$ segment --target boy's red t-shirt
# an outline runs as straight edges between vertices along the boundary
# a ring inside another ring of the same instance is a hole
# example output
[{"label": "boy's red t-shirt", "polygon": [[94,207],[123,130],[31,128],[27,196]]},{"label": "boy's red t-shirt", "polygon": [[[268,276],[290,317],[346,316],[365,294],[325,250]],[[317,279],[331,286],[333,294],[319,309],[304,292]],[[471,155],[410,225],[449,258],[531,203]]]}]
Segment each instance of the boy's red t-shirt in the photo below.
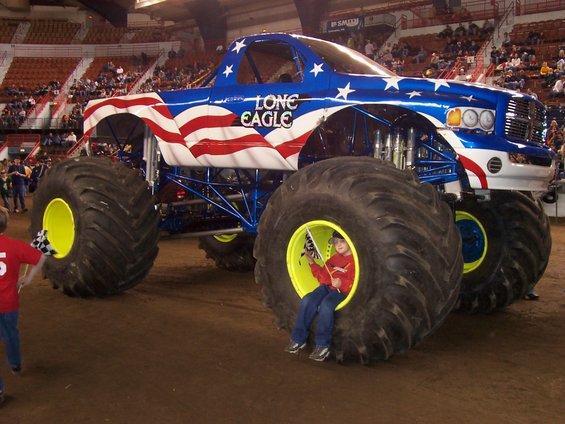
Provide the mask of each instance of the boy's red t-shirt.
[{"label": "boy's red t-shirt", "polygon": [[42,253],[31,246],[19,240],[13,239],[0,233],[0,313],[10,312],[18,310],[19,306],[19,298],[17,288],[17,283],[19,278],[20,264],[26,264],[36,265],[41,258]]}]

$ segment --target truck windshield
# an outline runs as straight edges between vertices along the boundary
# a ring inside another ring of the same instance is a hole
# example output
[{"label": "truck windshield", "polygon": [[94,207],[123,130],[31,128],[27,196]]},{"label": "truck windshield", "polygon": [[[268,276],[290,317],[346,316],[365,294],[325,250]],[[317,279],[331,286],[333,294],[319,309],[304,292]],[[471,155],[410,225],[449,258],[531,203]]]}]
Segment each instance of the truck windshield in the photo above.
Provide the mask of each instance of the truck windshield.
[{"label": "truck windshield", "polygon": [[362,54],[349,48],[322,40],[301,36],[294,36],[310,48],[322,58],[335,72],[347,74],[374,75],[386,77],[397,76],[393,72],[378,64]]}]

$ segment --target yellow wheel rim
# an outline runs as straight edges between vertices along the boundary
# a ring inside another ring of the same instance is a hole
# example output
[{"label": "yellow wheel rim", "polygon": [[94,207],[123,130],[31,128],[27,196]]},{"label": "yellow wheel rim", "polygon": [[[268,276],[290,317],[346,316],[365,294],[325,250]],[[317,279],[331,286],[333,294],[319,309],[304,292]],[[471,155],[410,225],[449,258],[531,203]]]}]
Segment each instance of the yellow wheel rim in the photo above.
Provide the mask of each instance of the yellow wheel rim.
[{"label": "yellow wheel rim", "polygon": [[316,220],[305,223],[296,230],[291,237],[287,247],[286,262],[291,281],[297,293],[301,298],[319,286],[318,281],[312,275],[307,259],[301,256],[304,246],[306,234],[306,226],[310,231],[316,244],[320,250],[324,260],[325,261],[336,253],[333,245],[328,243],[333,231],[337,231],[344,236],[351,249],[355,264],[356,273],[352,288],[346,299],[337,306],[336,310],[340,309],[347,305],[353,296],[357,288],[359,279],[359,259],[354,245],[346,233],[337,225],[328,221],[322,220]]},{"label": "yellow wheel rim", "polygon": [[54,198],[47,206],[44,212],[43,219],[43,229],[48,231],[47,237],[52,246],[58,253],[53,256],[60,259],[66,257],[72,249],[75,237],[75,224],[72,210],[66,201],[60,198]]},{"label": "yellow wheel rim", "polygon": [[465,211],[456,211],[456,224],[461,234],[463,245],[462,250],[464,261],[464,274],[471,272],[478,268],[483,262],[487,254],[488,248],[488,240],[486,232],[480,221],[473,215]]},{"label": "yellow wheel rim", "polygon": [[213,237],[218,241],[224,243],[228,243],[234,240],[237,236],[237,234],[224,234],[222,235],[214,235]]}]

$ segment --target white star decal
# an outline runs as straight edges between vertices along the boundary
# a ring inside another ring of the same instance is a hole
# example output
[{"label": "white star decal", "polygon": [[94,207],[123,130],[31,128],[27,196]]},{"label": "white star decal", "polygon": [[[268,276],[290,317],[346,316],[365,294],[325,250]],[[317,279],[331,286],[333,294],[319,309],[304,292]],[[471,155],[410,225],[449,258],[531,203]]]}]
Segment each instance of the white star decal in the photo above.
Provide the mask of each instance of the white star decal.
[{"label": "white star decal", "polygon": [[242,48],[246,46],[245,43],[245,39],[241,41],[236,41],[236,44],[232,50],[239,54],[239,52]]},{"label": "white star decal", "polygon": [[411,100],[413,97],[420,96],[421,96],[422,92],[415,91],[411,91],[413,92],[406,93],[409,97]]},{"label": "white star decal", "polygon": [[347,100],[348,93],[349,94],[357,90],[350,89],[350,83],[348,82],[346,86],[343,88],[338,88],[336,89],[340,92],[339,93],[335,98],[336,99],[343,97],[344,100]]},{"label": "white star decal", "polygon": [[385,91],[392,87],[397,88],[395,89],[399,90],[398,82],[405,78],[395,77],[391,77],[389,78],[384,78],[385,82],[386,80],[386,85],[384,89]]},{"label": "white star decal", "polygon": [[461,98],[466,100],[470,102],[475,101],[473,100],[477,100],[473,98],[473,95],[469,95],[471,96],[461,96]]},{"label": "white star decal", "polygon": [[310,71],[310,73],[314,73],[315,77],[317,77],[318,73],[323,72],[324,72],[322,68],[323,64],[314,64],[314,68]]},{"label": "white star decal", "polygon": [[434,84],[434,91],[436,91],[442,86],[449,88],[450,87],[446,80],[439,80],[435,79],[437,80],[433,80]]},{"label": "white star decal", "polygon": [[226,64],[226,68],[223,73],[227,79],[227,77],[233,72],[232,67],[233,69],[233,65],[229,65],[228,67]]}]

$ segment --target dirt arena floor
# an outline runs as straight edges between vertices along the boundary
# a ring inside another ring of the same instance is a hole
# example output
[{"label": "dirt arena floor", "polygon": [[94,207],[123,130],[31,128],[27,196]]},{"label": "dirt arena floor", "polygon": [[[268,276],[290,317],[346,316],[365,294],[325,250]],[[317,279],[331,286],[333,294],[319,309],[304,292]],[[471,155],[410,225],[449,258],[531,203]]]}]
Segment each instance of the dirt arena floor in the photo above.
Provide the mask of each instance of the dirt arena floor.
[{"label": "dirt arena floor", "polygon": [[[12,376],[4,359],[0,363],[0,371],[6,383],[7,401],[0,410],[1,423],[370,423],[557,423],[565,420],[565,218],[562,223],[552,223],[553,250],[548,269],[538,287],[540,301],[521,301],[501,312],[488,316],[465,316],[452,313],[442,327],[418,347],[391,360],[368,367],[357,364],[315,363],[302,354],[299,358],[282,352],[289,335],[274,326],[271,312],[261,305],[259,289],[251,273],[229,273],[215,268],[192,239],[161,241],[158,259],[146,281],[123,295],[102,299],[72,299],[51,288],[49,281],[40,279],[22,291],[20,321],[24,362],[22,376]],[[7,234],[28,241],[29,215],[13,215]]]}]

